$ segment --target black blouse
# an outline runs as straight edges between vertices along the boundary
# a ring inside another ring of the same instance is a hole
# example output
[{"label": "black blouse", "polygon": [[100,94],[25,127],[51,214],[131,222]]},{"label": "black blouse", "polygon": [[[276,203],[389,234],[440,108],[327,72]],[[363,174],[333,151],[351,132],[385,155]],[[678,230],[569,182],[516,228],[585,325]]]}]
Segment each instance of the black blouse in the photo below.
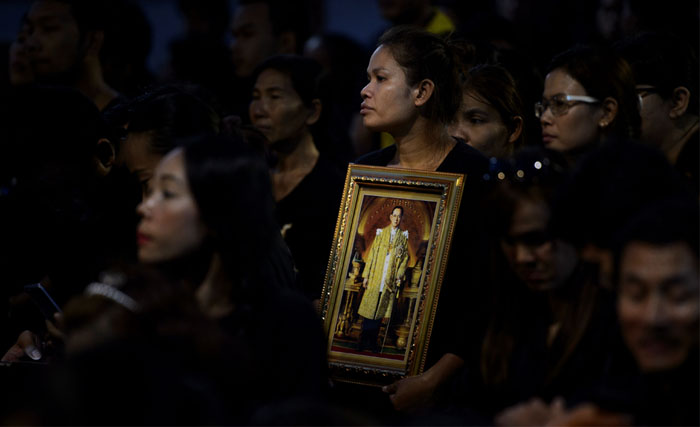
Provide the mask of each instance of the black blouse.
[{"label": "black blouse", "polygon": [[319,298],[328,262],[344,181],[344,176],[333,163],[321,155],[311,172],[285,197],[277,202],[275,213],[277,221],[284,232],[284,238],[292,254],[298,274],[298,279],[304,294],[311,300]]}]

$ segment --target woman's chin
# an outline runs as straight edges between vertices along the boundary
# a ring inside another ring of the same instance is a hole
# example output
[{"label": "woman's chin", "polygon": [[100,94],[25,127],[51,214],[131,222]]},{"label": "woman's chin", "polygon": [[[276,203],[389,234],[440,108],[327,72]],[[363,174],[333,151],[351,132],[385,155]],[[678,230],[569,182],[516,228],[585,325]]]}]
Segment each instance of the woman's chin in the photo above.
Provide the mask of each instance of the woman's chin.
[{"label": "woman's chin", "polygon": [[146,264],[156,264],[165,261],[163,258],[145,248],[141,248],[138,250],[137,257],[139,263]]},{"label": "woman's chin", "polygon": [[367,118],[368,117],[364,117],[362,122],[365,128],[366,128],[370,131],[375,132],[381,132],[385,130],[384,128],[372,120]]}]

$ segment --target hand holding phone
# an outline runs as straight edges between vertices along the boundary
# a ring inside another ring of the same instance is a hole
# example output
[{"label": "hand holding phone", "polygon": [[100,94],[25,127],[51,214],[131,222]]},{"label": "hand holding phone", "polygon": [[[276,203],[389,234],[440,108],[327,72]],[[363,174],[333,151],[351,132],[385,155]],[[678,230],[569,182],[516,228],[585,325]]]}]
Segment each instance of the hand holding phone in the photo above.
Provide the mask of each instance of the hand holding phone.
[{"label": "hand holding phone", "polygon": [[54,322],[54,313],[61,313],[61,309],[45,289],[39,282],[35,284],[25,285],[24,290],[37,305],[42,314],[47,321]]}]

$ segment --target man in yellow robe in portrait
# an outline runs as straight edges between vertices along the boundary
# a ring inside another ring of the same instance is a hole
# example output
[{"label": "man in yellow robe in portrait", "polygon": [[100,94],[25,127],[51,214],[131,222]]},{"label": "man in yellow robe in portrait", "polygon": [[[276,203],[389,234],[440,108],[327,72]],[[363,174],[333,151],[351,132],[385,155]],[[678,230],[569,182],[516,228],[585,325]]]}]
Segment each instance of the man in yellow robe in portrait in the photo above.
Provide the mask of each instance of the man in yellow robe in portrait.
[{"label": "man in yellow robe in portrait", "polygon": [[359,346],[361,352],[366,346],[375,352],[379,352],[377,339],[382,319],[390,317],[394,299],[401,283],[404,278],[409,256],[408,251],[408,231],[402,231],[399,227],[403,214],[402,206],[395,206],[389,218],[391,222],[390,226],[382,229],[377,229],[377,235],[373,242],[365,264],[363,284],[364,292],[358,311],[363,320]]}]

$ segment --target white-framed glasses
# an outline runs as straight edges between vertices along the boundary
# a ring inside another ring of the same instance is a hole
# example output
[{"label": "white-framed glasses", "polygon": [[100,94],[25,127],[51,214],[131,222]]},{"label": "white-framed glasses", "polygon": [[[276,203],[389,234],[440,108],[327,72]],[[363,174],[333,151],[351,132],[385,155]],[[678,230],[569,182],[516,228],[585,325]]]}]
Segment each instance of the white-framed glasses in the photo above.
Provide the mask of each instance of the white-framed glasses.
[{"label": "white-framed glasses", "polygon": [[597,99],[589,96],[576,95],[558,94],[548,99],[543,99],[542,101],[535,104],[535,114],[537,118],[540,118],[548,107],[554,116],[560,116],[565,114],[568,112],[569,108],[579,103],[595,104],[601,102]]}]

